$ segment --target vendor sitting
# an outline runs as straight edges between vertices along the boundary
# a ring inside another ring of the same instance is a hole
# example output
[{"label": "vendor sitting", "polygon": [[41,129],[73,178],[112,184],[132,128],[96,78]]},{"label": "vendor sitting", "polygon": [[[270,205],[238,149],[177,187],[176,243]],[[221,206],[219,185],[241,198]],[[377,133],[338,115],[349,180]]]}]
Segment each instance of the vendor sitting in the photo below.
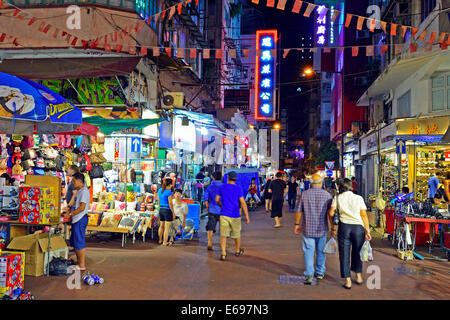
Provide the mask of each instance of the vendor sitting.
[{"label": "vendor sitting", "polygon": [[181,230],[185,228],[186,217],[188,213],[188,208],[187,203],[182,201],[181,196],[182,198],[182,189],[176,189],[174,194],[173,205],[174,210],[176,218],[171,225],[169,236],[171,237],[169,243],[173,245],[176,235],[181,235]]},{"label": "vendor sitting", "polygon": [[260,200],[257,195],[257,190],[256,179],[254,178],[252,178],[251,183],[248,189],[248,193],[245,199],[246,203],[250,198],[253,198],[258,204],[260,201]]}]

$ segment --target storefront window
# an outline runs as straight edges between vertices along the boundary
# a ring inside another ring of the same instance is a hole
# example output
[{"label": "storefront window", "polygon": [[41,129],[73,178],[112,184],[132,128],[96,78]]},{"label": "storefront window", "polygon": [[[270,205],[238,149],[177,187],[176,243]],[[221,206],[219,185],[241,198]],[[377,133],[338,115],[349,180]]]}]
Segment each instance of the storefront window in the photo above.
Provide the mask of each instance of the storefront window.
[{"label": "storefront window", "polygon": [[409,89],[408,92],[407,92],[398,99],[397,104],[397,113],[398,117],[409,117],[410,115],[410,104],[411,98],[410,100],[411,95],[411,91]]}]

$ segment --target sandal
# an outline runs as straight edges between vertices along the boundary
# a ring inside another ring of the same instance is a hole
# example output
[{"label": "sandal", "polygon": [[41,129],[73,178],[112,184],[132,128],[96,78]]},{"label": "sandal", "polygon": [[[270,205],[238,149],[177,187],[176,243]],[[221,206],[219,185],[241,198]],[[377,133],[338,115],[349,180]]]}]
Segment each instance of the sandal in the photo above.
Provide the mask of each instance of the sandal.
[{"label": "sandal", "polygon": [[221,255],[220,259],[221,261],[225,261],[226,259],[226,255]]},{"label": "sandal", "polygon": [[240,256],[244,253],[244,249],[242,248],[241,247],[240,251],[235,253],[235,256]]}]

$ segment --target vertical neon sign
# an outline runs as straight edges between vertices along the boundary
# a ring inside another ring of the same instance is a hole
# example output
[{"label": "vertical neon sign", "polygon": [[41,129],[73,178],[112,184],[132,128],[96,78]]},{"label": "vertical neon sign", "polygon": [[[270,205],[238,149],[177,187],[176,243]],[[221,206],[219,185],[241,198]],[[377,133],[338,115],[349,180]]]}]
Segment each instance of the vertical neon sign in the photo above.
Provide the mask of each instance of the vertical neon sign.
[{"label": "vertical neon sign", "polygon": [[315,42],[316,46],[325,46],[328,44],[327,41],[327,25],[326,20],[327,22],[327,16],[325,11],[326,7],[324,5],[320,5],[319,7],[318,5],[316,12],[317,12],[316,16],[315,27]]},{"label": "vertical neon sign", "polygon": [[275,121],[276,117],[275,106],[276,108],[275,92],[276,70],[276,55],[275,55],[277,43],[277,30],[258,30],[256,33],[256,50],[257,54],[256,58],[255,95],[255,121]]}]

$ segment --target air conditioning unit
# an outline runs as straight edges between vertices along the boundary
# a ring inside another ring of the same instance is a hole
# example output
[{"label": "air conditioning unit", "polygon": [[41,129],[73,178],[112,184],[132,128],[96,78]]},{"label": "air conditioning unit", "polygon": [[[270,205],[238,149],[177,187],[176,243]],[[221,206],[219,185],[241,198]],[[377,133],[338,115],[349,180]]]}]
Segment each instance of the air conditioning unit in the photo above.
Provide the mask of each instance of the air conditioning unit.
[{"label": "air conditioning unit", "polygon": [[168,93],[164,93],[164,95],[162,99],[162,108],[165,109],[185,109],[184,102],[184,93],[182,92],[166,92]]}]

